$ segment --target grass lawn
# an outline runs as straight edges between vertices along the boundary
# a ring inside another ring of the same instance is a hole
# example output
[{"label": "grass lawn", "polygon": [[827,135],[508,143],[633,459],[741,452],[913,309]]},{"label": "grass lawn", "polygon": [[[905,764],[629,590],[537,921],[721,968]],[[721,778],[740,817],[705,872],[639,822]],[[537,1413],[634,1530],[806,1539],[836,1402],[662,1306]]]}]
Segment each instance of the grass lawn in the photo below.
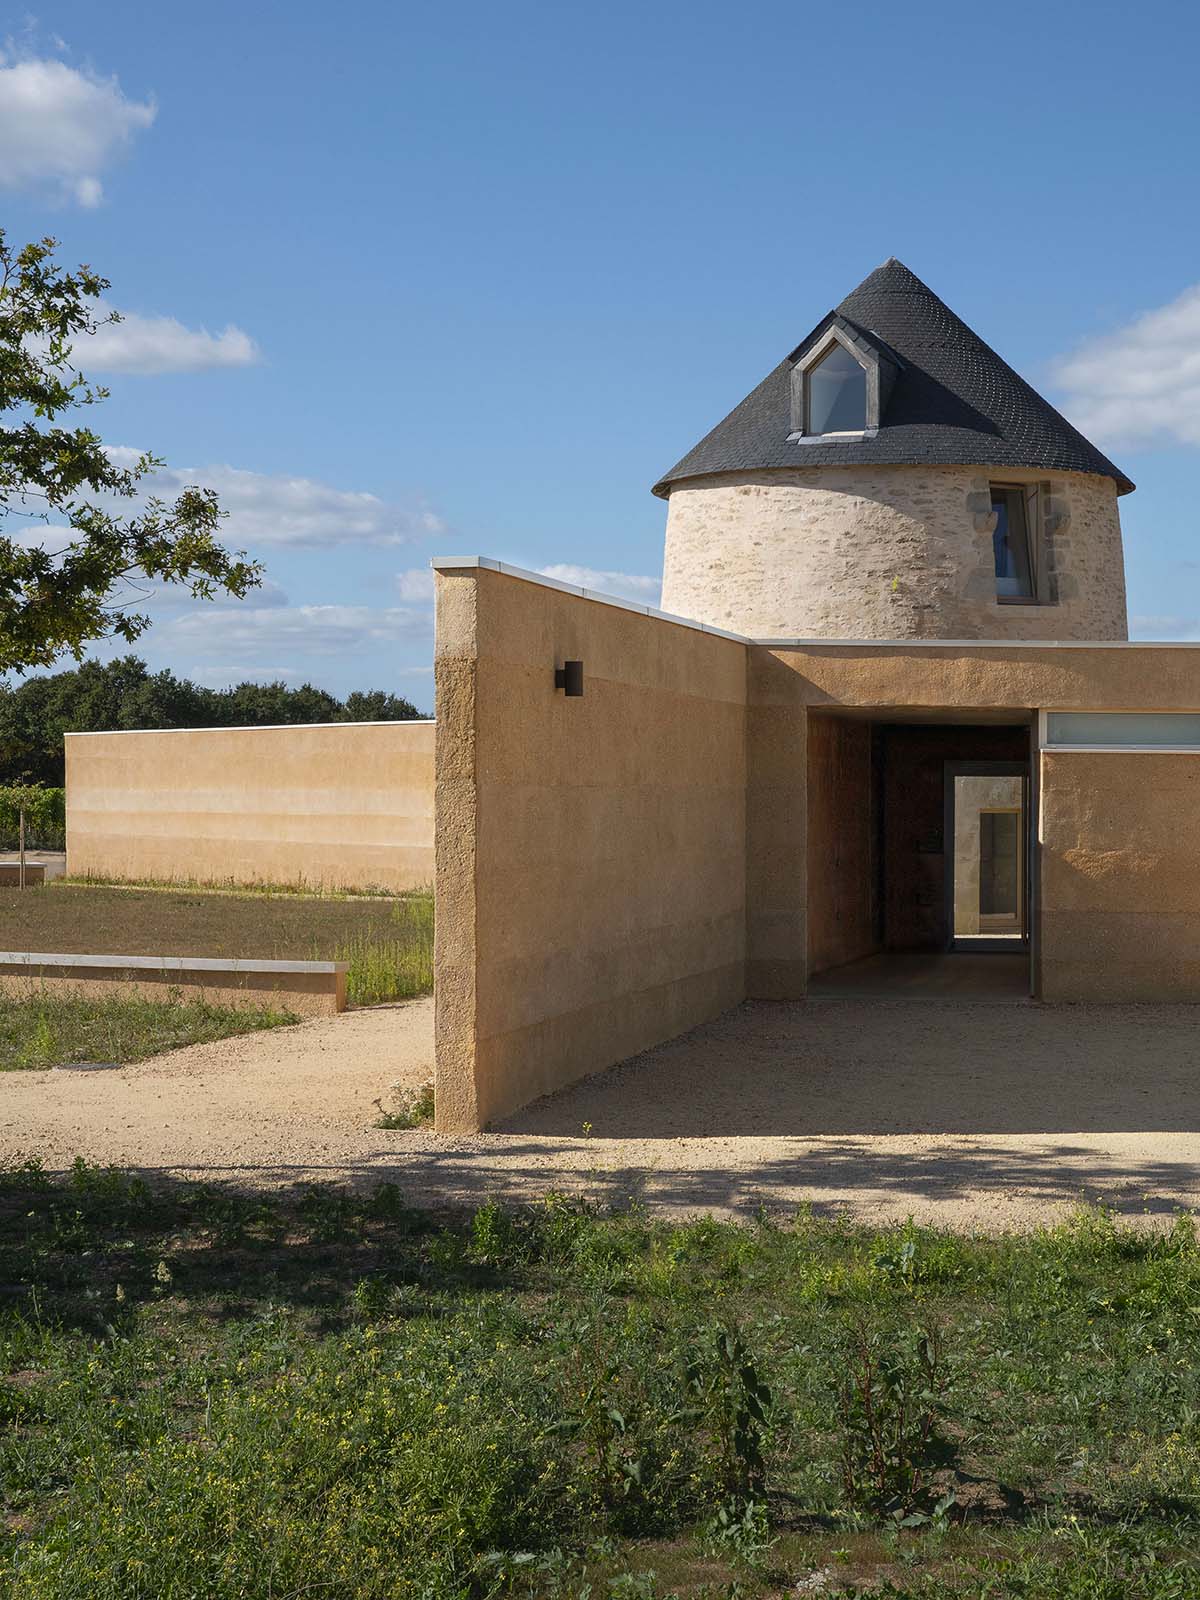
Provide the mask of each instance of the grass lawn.
[{"label": "grass lawn", "polygon": [[875,1594],[941,1600],[1183,1600],[1200,1592],[1200,1250],[1190,1219],[1157,1236],[1126,1231],[1098,1212],[1034,1237],[982,1240],[905,1228],[876,1233],[813,1218],[748,1226],[652,1223],[644,1214],[590,1215],[564,1202],[440,1218],[408,1209],[389,1185],[361,1197],[323,1188],[270,1198],[139,1179],[81,1166],[62,1184],[29,1167],[0,1175],[0,1452],[5,1501],[0,1586],[14,1600],[269,1600],[299,1597],[721,1597]]},{"label": "grass lawn", "polygon": [[295,1022],[299,1019],[281,1008],[224,1008],[189,999],[177,1003],[139,999],[62,999],[40,996],[27,1000],[4,999],[0,1004],[0,1070],[43,1069],[73,1062],[134,1062],[170,1049]]},{"label": "grass lawn", "polygon": [[131,954],[274,959],[343,959],[349,962],[350,1003],[368,1004],[426,993],[432,986],[432,895],[425,893],[396,898],[343,899],[289,893],[176,891],[56,883],[26,890],[0,888],[0,949],[54,953]]}]

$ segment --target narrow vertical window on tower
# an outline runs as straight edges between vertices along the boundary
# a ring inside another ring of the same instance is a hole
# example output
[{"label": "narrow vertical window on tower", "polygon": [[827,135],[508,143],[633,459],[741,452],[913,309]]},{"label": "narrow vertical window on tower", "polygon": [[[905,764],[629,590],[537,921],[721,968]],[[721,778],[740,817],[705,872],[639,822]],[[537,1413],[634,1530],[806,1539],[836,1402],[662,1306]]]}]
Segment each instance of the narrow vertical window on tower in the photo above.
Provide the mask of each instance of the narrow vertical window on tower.
[{"label": "narrow vertical window on tower", "polygon": [[806,374],[806,432],[810,435],[862,432],[866,427],[867,411],[867,375],[862,365],[842,344],[835,342],[828,351]]},{"label": "narrow vertical window on tower", "polygon": [[1028,519],[1026,513],[1026,495],[1023,487],[995,485],[991,487],[991,507],[996,519],[993,542],[997,599],[1003,600],[1036,600],[1035,574]]}]

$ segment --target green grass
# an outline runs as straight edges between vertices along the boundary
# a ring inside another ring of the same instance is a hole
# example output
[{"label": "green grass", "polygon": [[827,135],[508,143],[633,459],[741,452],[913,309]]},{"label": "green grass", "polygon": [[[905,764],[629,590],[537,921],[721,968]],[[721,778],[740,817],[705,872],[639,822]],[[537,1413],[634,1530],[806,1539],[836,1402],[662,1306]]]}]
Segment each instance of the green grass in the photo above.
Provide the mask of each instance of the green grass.
[{"label": "green grass", "polygon": [[390,1185],[360,1196],[324,1187],[267,1197],[133,1178],[80,1165],[61,1183],[31,1166],[0,1176],[0,1482],[0,1590],[12,1600],[277,1600],[313,1596],[484,1600],[488,1597],[738,1597],[866,1593],[936,1600],[1184,1600],[1200,1590],[1200,1251],[1190,1219],[1157,1233],[1127,1231],[1099,1212],[1029,1238],[975,1239],[905,1227],[878,1232],[802,1215],[788,1224],[655,1223],[638,1211],[599,1216],[557,1199],[524,1210],[436,1216],[409,1209]]},{"label": "green grass", "polygon": [[368,1005],[408,998],[431,992],[433,985],[434,900],[430,892],[392,903],[389,926],[373,926],[338,945],[334,959],[348,961],[347,992],[350,1004]]},{"label": "green grass", "polygon": [[40,995],[27,999],[0,1002],[0,1071],[48,1068],[72,1062],[134,1062],[173,1048],[295,1022],[298,1018],[284,1010],[258,1007],[224,1008],[196,1000],[156,1001],[141,999],[70,999]]},{"label": "green grass", "polygon": [[287,959],[344,960],[349,963],[348,994],[351,1005],[367,1005],[410,998],[432,990],[434,899],[429,890],[391,898],[269,893],[263,888],[240,891],[182,890],[177,886],[63,886],[62,882],[24,891],[0,888],[0,936],[6,949],[57,952]]},{"label": "green grass", "polygon": [[[168,878],[164,879],[147,878],[130,879],[88,872],[83,874],[65,874],[52,881],[55,887],[76,888],[110,888],[168,893],[216,894],[236,896],[295,897],[323,900],[342,901],[367,898],[391,900],[397,897],[397,890],[375,886],[337,888],[300,878],[288,881],[258,880],[247,882],[232,877],[217,879]],[[411,891],[417,894],[432,893],[428,888]]]}]

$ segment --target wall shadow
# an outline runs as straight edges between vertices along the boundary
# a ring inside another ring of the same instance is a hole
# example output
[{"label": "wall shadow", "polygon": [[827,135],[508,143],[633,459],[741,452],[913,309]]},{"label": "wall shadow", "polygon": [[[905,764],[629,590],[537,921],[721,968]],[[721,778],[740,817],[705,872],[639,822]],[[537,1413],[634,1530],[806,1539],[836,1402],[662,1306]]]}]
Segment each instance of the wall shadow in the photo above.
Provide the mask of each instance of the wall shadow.
[{"label": "wall shadow", "polygon": [[1044,1135],[1200,1131],[1200,1067],[1197,1007],[1158,1005],[1102,1006],[974,1003],[970,1001],[824,1001],[818,1003],[753,1001],[597,1076],[535,1103],[501,1124],[500,1132],[569,1136],[589,1122],[599,1137],[647,1139],[730,1136]]}]

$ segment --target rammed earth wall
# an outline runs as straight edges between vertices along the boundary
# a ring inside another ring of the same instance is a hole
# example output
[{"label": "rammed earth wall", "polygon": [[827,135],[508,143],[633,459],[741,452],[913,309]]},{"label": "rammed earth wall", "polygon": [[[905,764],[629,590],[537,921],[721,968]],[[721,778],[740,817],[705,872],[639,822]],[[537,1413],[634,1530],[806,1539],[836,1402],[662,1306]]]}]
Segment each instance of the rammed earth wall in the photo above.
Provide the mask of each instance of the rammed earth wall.
[{"label": "rammed earth wall", "polygon": [[1195,1001],[1200,993],[1200,754],[1070,751],[1044,754],[1041,843],[1044,915],[1041,996],[1049,1000],[1146,1001]]},{"label": "rammed earth wall", "polygon": [[431,885],[433,876],[433,722],[382,722],[236,729],[174,730],[66,735],[68,871],[120,879],[295,884],[341,888],[408,889]]},{"label": "rammed earth wall", "polygon": [[[738,642],[485,569],[439,572],[437,630],[437,882],[436,971],[438,1127],[450,1132],[476,1129],[543,1094],[707,1020],[743,998],[746,935],[746,648]],[[554,669],[568,658],[584,662],[584,695],[570,699],[554,687]]]},{"label": "rammed earth wall", "polygon": [[[535,1098],[683,1032],[744,998],[803,1000],[810,969],[872,948],[870,896],[855,902],[871,869],[873,823],[863,804],[867,726],[936,715],[967,730],[1003,715],[1018,759],[1037,708],[1200,710],[1200,650],[1167,646],[999,644],[826,644],[770,649],[483,566],[460,563],[438,572],[436,1074],[438,1123],[446,1132],[479,1130]],[[1042,757],[1036,991],[1055,999],[1200,999],[1200,924],[1191,912],[1200,866],[1200,756],[1132,753]],[[570,658],[584,661],[584,697],[570,700],[554,687],[554,669]],[[865,719],[855,728],[831,729],[819,714],[842,711]]]}]

